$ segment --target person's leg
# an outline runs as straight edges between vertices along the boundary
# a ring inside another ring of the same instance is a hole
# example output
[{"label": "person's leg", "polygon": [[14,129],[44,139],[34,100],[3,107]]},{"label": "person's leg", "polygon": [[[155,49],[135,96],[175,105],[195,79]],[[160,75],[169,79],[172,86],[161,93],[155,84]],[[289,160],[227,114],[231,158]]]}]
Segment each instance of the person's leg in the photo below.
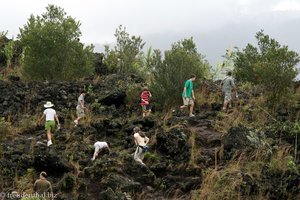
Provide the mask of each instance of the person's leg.
[{"label": "person's leg", "polygon": [[226,92],[224,92],[224,98],[223,111],[226,111],[231,98],[230,97],[230,93]]},{"label": "person's leg", "polygon": [[74,119],[75,126],[79,125],[78,124],[80,119],[84,117],[84,110],[82,108],[78,108],[76,109],[77,111],[77,117],[75,121]]},{"label": "person's leg", "polygon": [[147,113],[146,111],[146,117],[148,117],[149,116],[151,112],[150,105],[147,105],[146,108]]},{"label": "person's leg", "polygon": [[146,115],[146,110],[144,109],[146,109],[144,104],[142,107],[142,117],[144,118]]},{"label": "person's leg", "polygon": [[226,110],[228,105],[228,101],[225,99],[224,101],[223,108],[224,112]]},{"label": "person's leg", "polygon": [[95,146],[95,149],[92,160],[95,160],[98,155],[100,149],[99,146]]},{"label": "person's leg", "polygon": [[53,125],[53,123],[55,127],[55,122],[53,121],[54,122],[48,121],[45,123],[45,127],[47,138],[47,146],[48,146],[52,145],[51,136],[51,130]]},{"label": "person's leg", "polygon": [[188,102],[190,103],[190,109],[189,114],[190,118],[192,116],[194,116],[193,111],[194,105],[194,101],[192,99]]},{"label": "person's leg", "polygon": [[179,109],[183,109],[188,107],[188,99],[187,98],[183,98],[183,105],[179,107],[181,108]]},{"label": "person's leg", "polygon": [[141,155],[143,150],[141,149],[143,148],[137,147],[134,155],[134,159],[138,162],[143,165],[145,165],[141,159]]}]

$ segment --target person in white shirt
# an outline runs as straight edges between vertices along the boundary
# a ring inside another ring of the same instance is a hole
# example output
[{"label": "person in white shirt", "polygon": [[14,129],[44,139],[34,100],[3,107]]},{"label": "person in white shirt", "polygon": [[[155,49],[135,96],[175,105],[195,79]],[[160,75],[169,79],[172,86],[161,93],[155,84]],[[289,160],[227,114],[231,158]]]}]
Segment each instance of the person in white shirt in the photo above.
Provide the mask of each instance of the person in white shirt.
[{"label": "person in white shirt", "polygon": [[39,120],[39,125],[44,118],[46,119],[45,125],[45,129],[47,132],[47,140],[48,138],[47,146],[50,147],[48,146],[52,145],[51,136],[52,138],[52,133],[55,129],[55,120],[57,121],[58,127],[59,129],[60,127],[60,123],[55,110],[51,107],[55,106],[49,101],[43,106],[46,108],[43,113]]},{"label": "person in white shirt", "polygon": [[147,145],[149,141],[149,138],[142,132],[141,131],[139,127],[135,127],[134,130],[134,140],[137,147],[134,155],[134,159],[138,162],[143,165],[145,165],[142,160],[143,160],[145,152],[148,151],[148,147]]},{"label": "person in white shirt", "polygon": [[82,90],[80,96],[78,98],[78,102],[76,108],[77,117],[74,121],[75,125],[75,128],[78,124],[80,119],[84,117],[85,116],[85,112],[84,111],[88,109],[85,107],[85,103],[84,98],[86,94],[86,91],[84,90]]},{"label": "person in white shirt", "polygon": [[110,143],[108,142],[97,141],[94,145],[95,149],[93,156],[94,157],[90,160],[94,161],[98,155],[100,150],[100,149],[107,148],[109,151],[110,153]]}]

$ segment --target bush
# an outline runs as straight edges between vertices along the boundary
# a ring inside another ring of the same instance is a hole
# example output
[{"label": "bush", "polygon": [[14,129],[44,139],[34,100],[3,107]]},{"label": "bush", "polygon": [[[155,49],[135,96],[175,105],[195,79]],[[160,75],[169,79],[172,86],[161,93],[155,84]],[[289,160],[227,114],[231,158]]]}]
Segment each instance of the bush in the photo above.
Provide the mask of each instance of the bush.
[{"label": "bush", "polygon": [[258,42],[258,48],[250,44],[248,44],[244,50],[236,52],[235,65],[235,73],[237,80],[245,82],[249,82],[260,86],[264,89],[264,93],[267,98],[270,107],[274,108],[289,98],[289,94],[292,94],[293,82],[297,75],[297,71],[296,66],[300,59],[300,58],[296,52],[288,50],[288,46],[281,46],[275,39],[271,39],[269,36],[264,34],[262,30],[256,34],[256,38]]},{"label": "bush", "polygon": [[143,58],[143,54],[142,50],[145,43],[143,41],[140,36],[130,36],[130,34],[126,32],[126,28],[121,25],[116,30],[115,34],[116,40],[116,45],[113,49],[109,49],[109,46],[105,46],[104,64],[108,67],[109,71],[115,73],[127,74],[141,72],[144,65]]},{"label": "bush", "polygon": [[40,16],[36,16],[31,15],[28,22],[24,27],[20,29],[20,33],[19,37],[24,49],[24,75],[26,79],[45,80],[73,80],[93,74],[94,57],[92,53],[93,49],[93,46],[84,46],[79,40],[81,33],[79,28],[81,24],[66,14],[62,8],[50,4],[47,8],[47,12]]},{"label": "bush", "polygon": [[197,78],[196,81],[198,81],[205,77],[209,74],[209,65],[202,55],[197,52],[196,46],[192,38],[188,38],[173,44],[171,50],[165,51],[165,59],[156,67],[154,75],[155,79],[151,86],[151,90],[158,103],[166,110],[180,102],[183,89],[185,81],[189,78],[191,74],[195,74]]}]

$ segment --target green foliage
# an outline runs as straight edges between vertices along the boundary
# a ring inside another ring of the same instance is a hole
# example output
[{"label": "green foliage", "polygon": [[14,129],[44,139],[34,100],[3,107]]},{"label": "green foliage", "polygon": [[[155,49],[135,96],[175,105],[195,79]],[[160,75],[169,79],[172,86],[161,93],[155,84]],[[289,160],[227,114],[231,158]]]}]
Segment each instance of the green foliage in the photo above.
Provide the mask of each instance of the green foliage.
[{"label": "green foliage", "polygon": [[91,84],[90,83],[87,89],[87,94],[92,95],[93,95],[93,85]]},{"label": "green foliage", "polygon": [[69,173],[67,175],[66,173],[62,179],[59,184],[60,190],[66,192],[70,192],[74,191],[74,190],[76,186],[76,181],[77,181],[75,176],[73,174]]},{"label": "green foliage", "polygon": [[94,111],[96,111],[100,109],[101,105],[101,102],[100,104],[98,99],[95,99],[93,103],[91,105],[91,109]]},{"label": "green foliage", "polygon": [[6,67],[9,68],[11,67],[13,55],[14,55],[14,40],[10,40],[5,46],[3,52],[4,50],[4,54],[6,58]]},{"label": "green foliage", "polygon": [[142,88],[138,85],[136,84],[132,84],[127,88],[126,93],[126,104],[130,106],[131,106],[135,107],[133,106],[139,105],[139,101],[141,92],[142,92]]},{"label": "green foliage", "polygon": [[20,33],[19,37],[21,42],[24,47],[24,74],[26,78],[38,80],[48,80],[52,79],[57,80],[72,80],[89,75],[93,74],[93,46],[84,46],[78,39],[81,35],[80,28],[80,23],[71,17],[66,15],[65,11],[61,8],[53,5],[48,5],[46,13],[42,14],[42,16],[35,16],[31,15],[26,25],[20,29]]},{"label": "green foliage", "polygon": [[158,103],[166,110],[172,106],[180,102],[184,84],[187,79],[189,79],[191,74],[195,74],[197,77],[196,81],[198,81],[205,77],[209,76],[209,64],[199,52],[198,54],[193,38],[189,38],[175,43],[172,46],[171,50],[165,52],[164,60],[161,63],[160,57],[156,54],[157,60],[155,68],[155,80],[152,84],[152,92]]},{"label": "green foliage", "polygon": [[10,126],[8,122],[6,122],[4,117],[3,116],[0,120],[0,141],[4,139],[5,139],[5,138],[9,132],[10,130]]},{"label": "green foliage", "polygon": [[121,25],[116,29],[115,35],[116,39],[116,45],[113,49],[109,49],[109,46],[105,46],[104,62],[108,67],[111,72],[118,73],[126,74],[131,73],[142,72],[143,64],[144,66],[143,59],[143,54],[142,50],[145,43],[143,41],[140,36],[130,36],[130,34],[126,32],[126,28]]},{"label": "green foliage", "polygon": [[235,73],[237,80],[241,81],[250,82],[256,85],[262,86],[264,90],[264,94],[267,96],[269,104],[273,108],[281,102],[288,93],[290,93],[292,88],[293,82],[297,75],[297,71],[296,66],[300,59],[299,55],[296,52],[288,50],[288,46],[281,46],[276,40],[271,38],[263,33],[263,31],[261,31],[256,34],[256,38],[258,42],[258,47],[248,44],[244,50],[236,52],[235,63]]}]

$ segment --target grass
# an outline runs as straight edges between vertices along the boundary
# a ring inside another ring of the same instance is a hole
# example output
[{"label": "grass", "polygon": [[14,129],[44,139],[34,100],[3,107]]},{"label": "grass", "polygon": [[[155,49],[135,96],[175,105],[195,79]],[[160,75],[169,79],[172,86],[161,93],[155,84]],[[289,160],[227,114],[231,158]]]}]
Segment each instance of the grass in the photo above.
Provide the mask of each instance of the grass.
[{"label": "grass", "polygon": [[189,138],[189,143],[191,146],[191,154],[189,162],[189,165],[192,167],[198,167],[198,166],[196,162],[198,155],[198,149],[196,143],[196,134],[195,130],[191,129],[189,130],[191,130],[191,134]]}]

